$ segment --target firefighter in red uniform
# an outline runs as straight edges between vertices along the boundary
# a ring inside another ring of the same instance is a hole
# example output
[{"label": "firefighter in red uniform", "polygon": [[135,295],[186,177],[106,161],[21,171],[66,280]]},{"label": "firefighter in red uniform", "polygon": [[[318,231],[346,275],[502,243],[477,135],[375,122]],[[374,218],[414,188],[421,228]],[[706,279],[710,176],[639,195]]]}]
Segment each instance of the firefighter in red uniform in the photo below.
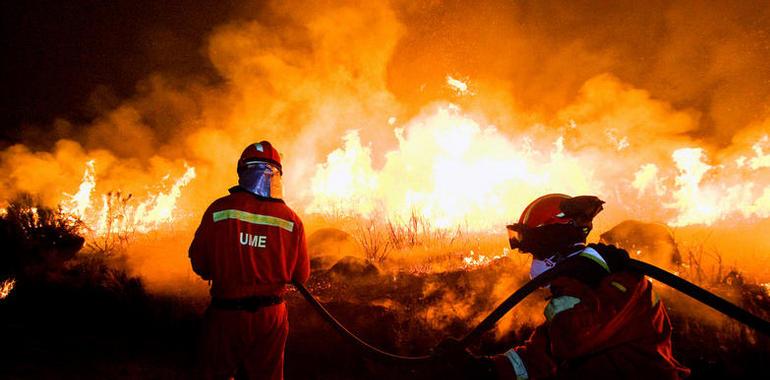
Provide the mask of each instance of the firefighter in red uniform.
[{"label": "firefighter in red uniform", "polygon": [[282,298],[286,283],[294,282],[305,283],[310,273],[304,228],[300,219],[282,200],[281,176],[282,170],[279,154],[268,141],[248,145],[241,155],[237,168],[239,179],[238,185],[229,190],[230,194],[215,201],[206,210],[189,249],[189,255],[193,269],[202,279],[210,281],[212,301],[205,315],[200,362],[203,377],[207,379],[229,379],[237,374],[252,379],[283,379],[284,348],[288,333],[287,310]]},{"label": "firefighter in red uniform", "polygon": [[603,202],[594,196],[571,197],[560,194],[549,194],[534,200],[523,212],[518,223],[508,227],[511,247],[533,255],[530,276],[534,277],[555,266],[568,266],[565,272],[549,284],[551,295],[544,312],[546,321],[535,330],[527,342],[500,355],[477,357],[459,347],[456,340],[447,340],[439,347],[453,364],[455,371],[468,378],[507,379],[679,379],[689,375],[689,371],[674,359],[671,349],[671,326],[663,303],[653,291],[651,282],[640,275],[623,269],[622,264],[628,253],[615,247],[601,244],[584,244],[592,226],[592,220],[602,209]]}]

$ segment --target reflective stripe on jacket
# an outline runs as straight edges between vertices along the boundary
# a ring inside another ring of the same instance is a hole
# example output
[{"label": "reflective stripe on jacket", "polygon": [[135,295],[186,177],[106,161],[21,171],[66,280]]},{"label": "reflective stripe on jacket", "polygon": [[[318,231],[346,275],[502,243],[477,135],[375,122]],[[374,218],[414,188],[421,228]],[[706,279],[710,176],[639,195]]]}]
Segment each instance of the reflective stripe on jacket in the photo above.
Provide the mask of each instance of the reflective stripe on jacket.
[{"label": "reflective stripe on jacket", "polygon": [[554,280],[550,286],[552,296],[545,310],[547,321],[537,328],[525,344],[513,349],[515,356],[510,353],[493,357],[500,378],[509,379],[657,379],[678,379],[688,375],[689,371],[675,360],[671,351],[671,325],[663,304],[654,293],[650,281],[642,276],[610,267],[604,257],[613,252],[590,252],[586,256],[585,251],[558,264],[573,266],[564,275]]},{"label": "reflective stripe on jacket", "polygon": [[280,295],[284,290],[284,285],[293,281],[306,282],[310,272],[304,227],[300,219],[282,200],[260,197],[236,188],[231,189],[231,194],[213,202],[205,212],[189,250],[189,255],[194,271],[203,278],[212,281],[211,295],[215,297],[228,298],[240,298],[258,295]]}]

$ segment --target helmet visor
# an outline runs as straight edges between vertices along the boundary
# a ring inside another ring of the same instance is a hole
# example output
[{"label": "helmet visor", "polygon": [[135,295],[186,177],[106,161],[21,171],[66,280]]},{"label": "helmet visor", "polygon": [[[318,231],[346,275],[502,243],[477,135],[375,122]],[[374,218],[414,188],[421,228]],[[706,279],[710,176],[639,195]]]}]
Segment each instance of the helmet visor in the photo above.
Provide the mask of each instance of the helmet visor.
[{"label": "helmet visor", "polygon": [[262,197],[281,199],[282,195],[281,176],[280,171],[275,165],[265,162],[258,161],[247,163],[238,170],[239,178],[239,186],[252,193]]},{"label": "helmet visor", "polygon": [[518,224],[508,225],[506,226],[509,242],[511,249],[521,249],[521,244],[523,240],[523,225],[516,223]]}]

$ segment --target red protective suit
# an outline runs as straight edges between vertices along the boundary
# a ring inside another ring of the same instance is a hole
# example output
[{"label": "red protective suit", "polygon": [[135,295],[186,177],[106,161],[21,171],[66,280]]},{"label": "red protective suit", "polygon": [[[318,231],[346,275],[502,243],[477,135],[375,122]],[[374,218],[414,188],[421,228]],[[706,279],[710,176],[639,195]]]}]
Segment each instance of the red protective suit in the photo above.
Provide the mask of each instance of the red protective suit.
[{"label": "red protective suit", "polygon": [[533,379],[680,379],[690,373],[674,359],[671,349],[671,326],[663,303],[653,291],[651,282],[640,275],[612,267],[612,249],[594,245],[559,264],[573,267],[565,275],[554,280],[550,287],[552,296],[545,310],[547,321],[538,327],[526,343],[503,354],[493,357],[498,375],[502,379],[528,378]]},{"label": "red protective suit", "polygon": [[[259,197],[235,187],[230,190],[231,194],[217,200],[206,210],[189,250],[193,270],[204,279],[211,281],[211,296],[218,299],[237,300],[255,296],[281,296],[287,283],[295,281],[303,283],[308,279],[310,271],[304,228],[300,219],[282,200]],[[227,379],[240,369],[251,379],[283,379],[283,353],[289,327],[285,304],[260,307],[255,311],[227,310],[211,307],[206,312],[201,348],[201,363],[204,379]]]}]

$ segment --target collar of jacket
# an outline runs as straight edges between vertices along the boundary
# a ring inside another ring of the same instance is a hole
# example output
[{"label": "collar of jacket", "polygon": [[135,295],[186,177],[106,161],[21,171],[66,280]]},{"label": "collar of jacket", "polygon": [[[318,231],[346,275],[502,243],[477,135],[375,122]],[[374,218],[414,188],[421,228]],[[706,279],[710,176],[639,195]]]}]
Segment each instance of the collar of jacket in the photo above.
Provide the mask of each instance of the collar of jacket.
[{"label": "collar of jacket", "polygon": [[274,202],[285,203],[282,199],[273,198],[265,197],[255,194],[247,190],[240,186],[236,185],[227,190],[232,194],[243,192],[251,195],[262,201]]}]

